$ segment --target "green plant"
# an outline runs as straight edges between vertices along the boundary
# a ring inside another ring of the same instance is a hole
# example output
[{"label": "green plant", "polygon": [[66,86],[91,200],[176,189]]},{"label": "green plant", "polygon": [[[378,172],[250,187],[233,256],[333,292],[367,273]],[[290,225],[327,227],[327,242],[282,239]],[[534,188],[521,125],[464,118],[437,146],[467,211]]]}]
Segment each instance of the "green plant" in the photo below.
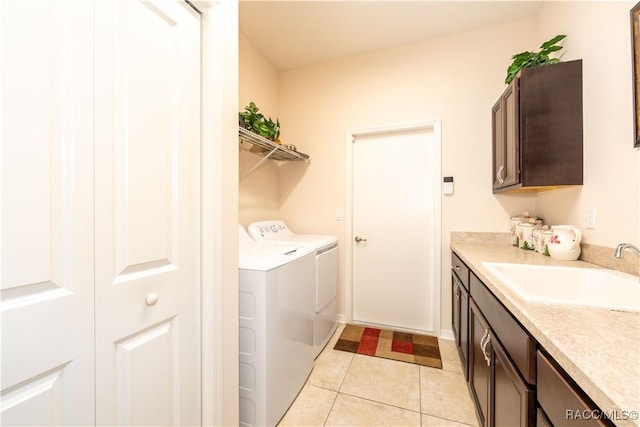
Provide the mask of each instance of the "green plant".
[{"label": "green plant", "polygon": [[524,68],[528,68],[547,64],[551,64],[560,62],[559,58],[550,58],[548,55],[563,48],[555,44],[564,39],[567,35],[558,35],[547,41],[540,46],[541,50],[538,52],[533,52],[527,51],[516,54],[512,56],[513,62],[508,68],[505,83],[508,84],[512,81],[520,70]]},{"label": "green plant", "polygon": [[263,114],[259,113],[259,109],[254,102],[250,102],[245,108],[245,111],[239,113],[240,124],[246,129],[274,142],[278,140],[280,133],[280,123],[278,119],[274,123],[270,117],[267,119]]}]

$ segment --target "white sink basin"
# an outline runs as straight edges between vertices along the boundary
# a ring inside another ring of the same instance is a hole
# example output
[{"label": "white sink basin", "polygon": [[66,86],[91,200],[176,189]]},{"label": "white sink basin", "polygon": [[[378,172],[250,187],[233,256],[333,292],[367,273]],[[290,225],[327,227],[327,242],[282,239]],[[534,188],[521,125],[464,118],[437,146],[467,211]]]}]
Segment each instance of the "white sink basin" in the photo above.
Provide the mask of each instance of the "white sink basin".
[{"label": "white sink basin", "polygon": [[635,276],[614,270],[573,267],[499,263],[493,262],[483,262],[482,264],[489,272],[524,298],[529,301],[598,307],[603,308],[628,311],[640,311],[640,279]]}]

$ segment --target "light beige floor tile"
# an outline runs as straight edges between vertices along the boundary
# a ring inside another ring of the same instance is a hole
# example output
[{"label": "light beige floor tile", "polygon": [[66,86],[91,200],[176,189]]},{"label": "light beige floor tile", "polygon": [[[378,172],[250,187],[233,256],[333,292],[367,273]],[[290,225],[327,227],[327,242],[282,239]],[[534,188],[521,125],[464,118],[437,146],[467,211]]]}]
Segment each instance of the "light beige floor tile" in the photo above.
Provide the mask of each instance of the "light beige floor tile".
[{"label": "light beige floor tile", "polygon": [[396,407],[340,393],[337,398],[327,421],[326,426],[365,426],[369,427],[374,426],[411,426],[420,427],[420,413]]},{"label": "light beige floor tile", "polygon": [[341,387],[340,392],[415,411],[420,411],[420,382],[419,377],[420,367],[414,364],[355,354]]},{"label": "light beige floor tile", "polygon": [[475,409],[470,396],[463,374],[455,372],[424,367],[420,367],[421,401],[421,413],[456,421],[467,424],[476,425],[476,418]]},{"label": "light beige floor tile", "polygon": [[305,385],[281,421],[277,426],[324,426],[336,398],[337,392],[332,391],[308,385]]},{"label": "light beige floor tile", "polygon": [[443,339],[439,338],[438,341],[441,356],[443,367],[443,369],[461,373],[463,372],[462,367],[456,345],[454,341],[452,340]]},{"label": "light beige floor tile", "polygon": [[343,382],[345,376],[355,354],[328,348],[321,353],[315,361],[313,370],[307,382],[309,384],[328,389],[338,391]]},{"label": "light beige floor tile", "polygon": [[458,422],[437,417],[429,416],[431,415],[422,414],[422,427],[471,427],[467,424],[463,424]]}]

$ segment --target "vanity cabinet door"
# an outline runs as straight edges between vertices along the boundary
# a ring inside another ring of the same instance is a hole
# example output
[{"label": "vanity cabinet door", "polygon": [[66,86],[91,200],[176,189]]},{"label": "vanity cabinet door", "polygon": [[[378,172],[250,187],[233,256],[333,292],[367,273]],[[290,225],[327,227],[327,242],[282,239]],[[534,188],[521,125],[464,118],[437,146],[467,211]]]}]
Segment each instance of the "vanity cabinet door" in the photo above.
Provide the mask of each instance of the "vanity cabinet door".
[{"label": "vanity cabinet door", "polygon": [[468,382],[468,356],[469,334],[469,328],[468,324],[469,318],[469,293],[455,274],[452,274],[452,327],[454,336],[454,340],[458,351],[465,378]]},{"label": "vanity cabinet door", "polygon": [[454,338],[461,362],[465,378],[468,382],[468,354],[469,332],[468,322],[469,316],[468,312],[469,290],[469,281],[470,273],[469,269],[453,251],[452,253],[452,326]]},{"label": "vanity cabinet door", "polygon": [[490,354],[491,349],[486,347],[486,343],[490,334],[489,324],[488,323],[473,300],[471,298],[469,306],[469,385],[472,396],[475,402],[476,410],[480,427],[489,427],[489,407],[491,375]]},{"label": "vanity cabinet door", "polygon": [[460,347],[460,320],[461,322],[460,313],[460,293],[461,285],[459,280],[453,272],[452,275],[452,327],[454,338],[455,343],[458,348]]},{"label": "vanity cabinet door", "polygon": [[603,413],[567,376],[562,369],[557,366],[550,358],[538,350],[537,357],[537,397],[538,403],[552,424],[556,426],[589,426],[598,427],[615,425],[609,420],[596,418],[592,415]]},{"label": "vanity cabinet door", "polygon": [[469,367],[468,369],[469,353],[469,293],[464,287],[460,287],[460,318],[459,333],[460,337],[459,350],[463,370],[466,380],[469,381]]},{"label": "vanity cabinet door", "polygon": [[491,348],[493,368],[491,403],[492,413],[490,425],[495,427],[510,426],[535,426],[535,395],[520,376],[515,367],[508,357],[502,345],[492,336],[489,344]]}]

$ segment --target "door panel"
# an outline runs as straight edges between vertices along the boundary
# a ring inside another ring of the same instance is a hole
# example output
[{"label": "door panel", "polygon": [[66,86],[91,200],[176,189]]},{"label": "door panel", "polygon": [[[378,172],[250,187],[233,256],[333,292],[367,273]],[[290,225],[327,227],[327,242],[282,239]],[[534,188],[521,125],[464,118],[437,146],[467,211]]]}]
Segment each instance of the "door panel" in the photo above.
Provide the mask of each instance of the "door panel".
[{"label": "door panel", "polygon": [[1,228],[2,286],[0,307],[2,330],[2,384],[0,425],[93,425],[94,408],[93,311],[94,286],[93,230],[93,5],[87,1],[46,2],[7,0],[0,4],[2,38],[2,81]]},{"label": "door panel", "polygon": [[480,426],[485,427],[490,425],[489,412],[490,388],[492,369],[487,363],[485,356],[490,358],[491,346],[484,344],[490,331],[488,323],[473,300],[471,298],[469,306],[469,384],[471,393],[476,405],[476,410],[478,417]]},{"label": "door panel", "polygon": [[179,376],[177,372],[178,359],[174,356],[178,353],[175,318],[139,332],[116,343],[116,374],[119,399],[118,406],[118,425],[164,425],[166,420],[177,419],[178,404],[177,395],[173,392],[177,385],[173,383]]},{"label": "door panel", "polygon": [[434,332],[435,319],[439,314],[434,295],[434,199],[440,195],[434,193],[433,170],[438,159],[434,159],[434,146],[436,138],[432,129],[418,129],[407,131],[360,136],[355,139],[353,150],[353,228],[355,236],[368,239],[354,245],[353,252],[354,256],[353,315],[355,321],[428,332]]},{"label": "door panel", "polygon": [[96,27],[96,80],[97,84],[96,141],[96,341],[98,371],[97,378],[97,423],[107,425],[197,425],[200,419],[199,299],[200,295],[199,235],[200,91],[200,28],[199,15],[186,3],[173,0],[97,2]]}]

